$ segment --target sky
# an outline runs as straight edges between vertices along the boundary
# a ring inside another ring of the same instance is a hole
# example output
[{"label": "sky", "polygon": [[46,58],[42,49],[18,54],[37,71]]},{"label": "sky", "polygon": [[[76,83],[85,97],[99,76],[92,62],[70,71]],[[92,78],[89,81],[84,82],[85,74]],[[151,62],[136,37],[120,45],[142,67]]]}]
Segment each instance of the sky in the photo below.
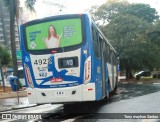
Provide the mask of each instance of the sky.
[{"label": "sky", "polygon": [[[86,10],[88,10],[91,6],[96,5],[100,5],[106,2],[106,0],[36,0],[38,1],[35,7],[37,11],[37,16],[41,18],[42,17],[48,16],[56,14],[65,13],[77,13],[86,12]],[[55,3],[57,3],[63,6],[64,7],[55,7]],[[54,5],[54,9],[53,7]],[[60,11],[61,9],[61,13]]]},{"label": "sky", "polygon": [[[108,0],[37,0],[37,2],[35,6],[37,12],[36,12],[37,14],[37,18],[41,18],[54,15],[56,14],[60,14],[65,12],[66,13],[78,13],[87,12],[88,9],[92,6],[97,5],[101,5],[107,1]],[[160,16],[160,0],[128,0],[129,2],[134,3],[140,3],[151,4],[149,5],[153,8],[155,8],[158,12]],[[55,7],[55,4],[59,4],[59,6],[57,7]]]}]

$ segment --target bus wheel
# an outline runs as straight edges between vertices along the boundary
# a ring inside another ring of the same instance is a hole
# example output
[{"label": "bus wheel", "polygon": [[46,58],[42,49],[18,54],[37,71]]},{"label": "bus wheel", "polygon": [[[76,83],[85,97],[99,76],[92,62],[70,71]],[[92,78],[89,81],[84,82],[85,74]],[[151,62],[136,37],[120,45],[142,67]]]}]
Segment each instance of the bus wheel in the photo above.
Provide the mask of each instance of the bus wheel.
[{"label": "bus wheel", "polygon": [[108,102],[110,99],[110,95],[108,91],[106,95],[106,96],[102,99],[100,103],[103,104],[109,103]]},{"label": "bus wheel", "polygon": [[118,91],[117,90],[118,84],[117,81],[114,89],[114,92]]},{"label": "bus wheel", "polygon": [[114,92],[118,91],[117,90],[118,84],[118,77],[116,77],[116,83],[114,88]]},{"label": "bus wheel", "polygon": [[110,99],[110,89],[109,91],[110,87],[110,81],[108,79],[108,84],[107,97],[108,102]]},{"label": "bus wheel", "polygon": [[110,82],[108,80],[108,86],[106,95],[103,99],[104,104],[105,103],[109,101],[110,99],[110,94],[109,90]]},{"label": "bus wheel", "polygon": [[110,101],[110,94],[108,90],[106,97],[108,103],[109,99]]}]

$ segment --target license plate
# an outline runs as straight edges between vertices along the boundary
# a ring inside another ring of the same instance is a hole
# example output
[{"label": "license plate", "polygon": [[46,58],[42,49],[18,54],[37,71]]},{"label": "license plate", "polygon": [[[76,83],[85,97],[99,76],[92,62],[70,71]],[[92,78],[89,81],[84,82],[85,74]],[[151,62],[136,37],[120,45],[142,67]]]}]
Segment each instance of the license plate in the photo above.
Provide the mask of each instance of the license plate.
[{"label": "license plate", "polygon": [[55,96],[65,96],[65,92],[63,91],[57,91],[56,93],[55,91]]}]

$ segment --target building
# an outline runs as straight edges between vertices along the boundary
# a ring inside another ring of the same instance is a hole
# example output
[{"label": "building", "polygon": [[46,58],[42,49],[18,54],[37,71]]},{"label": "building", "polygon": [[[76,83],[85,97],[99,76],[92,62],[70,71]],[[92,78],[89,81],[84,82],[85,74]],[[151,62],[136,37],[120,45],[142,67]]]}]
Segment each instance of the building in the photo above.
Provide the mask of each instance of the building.
[{"label": "building", "polygon": [[[0,0],[0,45],[4,45],[8,50],[10,53],[10,54],[12,53],[11,49],[11,45],[10,30],[10,15],[9,8],[6,6],[4,4],[2,0]],[[18,25],[16,21],[16,18],[15,20],[15,36],[16,50],[20,50],[19,41]],[[18,59],[17,61],[18,65],[21,65],[21,59]]]}]

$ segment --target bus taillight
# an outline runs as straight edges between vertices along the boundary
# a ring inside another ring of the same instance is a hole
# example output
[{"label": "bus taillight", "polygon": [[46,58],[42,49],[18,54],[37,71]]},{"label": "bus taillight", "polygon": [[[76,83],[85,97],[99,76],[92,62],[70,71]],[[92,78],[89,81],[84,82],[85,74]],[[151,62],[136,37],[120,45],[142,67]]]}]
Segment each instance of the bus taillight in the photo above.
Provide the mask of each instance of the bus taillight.
[{"label": "bus taillight", "polygon": [[90,81],[91,77],[91,56],[87,58],[85,62],[84,71],[84,83],[88,83]]},{"label": "bus taillight", "polygon": [[29,87],[33,87],[33,84],[31,76],[30,71],[27,65],[25,64],[24,63],[24,67],[27,81],[29,85]]}]

